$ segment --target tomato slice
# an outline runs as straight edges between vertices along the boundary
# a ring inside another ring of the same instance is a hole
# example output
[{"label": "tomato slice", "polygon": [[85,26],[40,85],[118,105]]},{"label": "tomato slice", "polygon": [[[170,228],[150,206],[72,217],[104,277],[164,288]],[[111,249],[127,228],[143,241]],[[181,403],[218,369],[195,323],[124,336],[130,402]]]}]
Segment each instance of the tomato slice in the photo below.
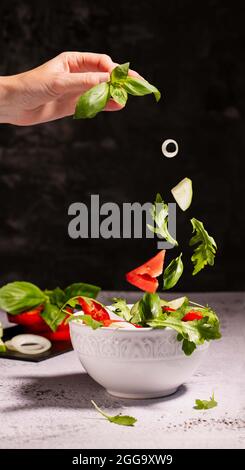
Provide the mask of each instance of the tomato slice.
[{"label": "tomato slice", "polygon": [[126,280],[131,284],[135,286],[144,291],[151,293],[155,293],[157,289],[159,284],[156,277],[163,273],[163,267],[165,255],[165,250],[162,250],[155,256],[142,265],[126,274]]},{"label": "tomato slice", "polygon": [[110,317],[106,309],[99,303],[93,300],[86,300],[82,297],[79,297],[78,300],[79,305],[82,307],[84,314],[91,315],[94,320],[99,321],[110,320]]},{"label": "tomato slice", "polygon": [[200,320],[204,317],[203,316],[200,312],[196,311],[191,311],[187,313],[186,314],[182,319],[182,321],[187,321]]}]

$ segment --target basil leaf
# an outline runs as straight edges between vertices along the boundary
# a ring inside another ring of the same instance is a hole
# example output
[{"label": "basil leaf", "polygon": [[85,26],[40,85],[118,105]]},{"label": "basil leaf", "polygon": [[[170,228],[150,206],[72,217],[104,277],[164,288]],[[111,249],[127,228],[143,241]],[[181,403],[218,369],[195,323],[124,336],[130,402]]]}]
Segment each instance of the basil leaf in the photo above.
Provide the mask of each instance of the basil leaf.
[{"label": "basil leaf", "polygon": [[58,305],[51,304],[47,302],[45,305],[44,311],[40,314],[44,321],[46,322],[53,332],[55,332],[60,324],[64,321],[67,315],[67,314],[61,311],[57,306]]},{"label": "basil leaf", "polygon": [[189,340],[184,338],[183,340],[182,347],[183,352],[188,356],[192,354],[192,353],[196,348],[196,344],[194,342],[190,341]]},{"label": "basil leaf", "polygon": [[164,283],[163,288],[165,290],[170,289],[176,285],[181,276],[183,272],[183,263],[181,257],[182,257],[182,253],[181,252],[180,256],[172,260],[169,265],[168,265],[164,271],[163,278]]},{"label": "basil leaf", "polygon": [[77,102],[74,117],[75,119],[88,118],[93,118],[97,114],[104,109],[109,99],[109,83],[103,82],[93,87],[82,95]]},{"label": "basil leaf", "polygon": [[152,85],[147,81],[143,79],[128,76],[123,86],[128,93],[129,94],[136,96],[142,96],[147,95],[153,93],[157,102],[159,101],[161,97],[161,93],[160,92],[156,87]]},{"label": "basil leaf", "polygon": [[65,301],[69,300],[71,298],[78,296],[82,296],[92,298],[96,298],[101,289],[100,287],[93,285],[85,283],[79,282],[81,283],[74,283],[70,285],[65,288]]},{"label": "basil leaf", "polygon": [[195,404],[194,408],[199,410],[202,409],[210,409],[216,407],[218,404],[216,400],[214,398],[214,393],[213,393],[209,400],[204,400],[196,399],[195,402],[196,406]]},{"label": "basil leaf", "polygon": [[14,315],[23,312],[39,305],[45,302],[47,298],[45,294],[35,285],[31,283],[23,281],[15,281],[7,284],[0,289],[0,308],[5,311]]},{"label": "basil leaf", "polygon": [[161,302],[160,297],[155,293],[145,293],[142,299],[135,304],[131,310],[131,316],[132,314],[131,323],[138,323],[145,324],[150,321],[158,317],[162,313]]},{"label": "basil leaf", "polygon": [[97,404],[92,400],[91,401],[91,402],[97,411],[109,421],[115,424],[126,426],[134,426],[134,425],[137,421],[137,419],[131,416],[125,415],[121,415],[121,414],[113,416],[109,415],[99,408]]},{"label": "basil leaf", "polygon": [[110,85],[110,94],[112,99],[120,105],[124,106],[125,105],[127,101],[128,95],[126,90],[120,86],[118,86]]},{"label": "basil leaf", "polygon": [[127,321],[130,322],[132,317],[130,309],[127,305],[126,301],[124,299],[120,298],[113,298],[113,305],[112,303],[113,308],[113,312]]},{"label": "basil leaf", "polygon": [[64,291],[58,287],[53,290],[46,290],[44,291],[45,293],[49,298],[50,303],[53,304],[57,305],[60,309],[62,307],[66,300],[66,296]]},{"label": "basil leaf", "polygon": [[116,84],[120,83],[120,84],[124,83],[128,75],[128,72],[130,63],[128,62],[120,65],[119,65],[113,69],[111,73],[110,80],[112,84]]},{"label": "basil leaf", "polygon": [[204,268],[207,264],[213,266],[214,264],[214,260],[217,248],[216,242],[213,237],[211,237],[205,229],[202,222],[192,217],[191,222],[193,227],[193,231],[195,234],[191,239],[189,243],[190,246],[197,245],[191,258],[194,266],[194,270],[192,274],[194,275]]}]

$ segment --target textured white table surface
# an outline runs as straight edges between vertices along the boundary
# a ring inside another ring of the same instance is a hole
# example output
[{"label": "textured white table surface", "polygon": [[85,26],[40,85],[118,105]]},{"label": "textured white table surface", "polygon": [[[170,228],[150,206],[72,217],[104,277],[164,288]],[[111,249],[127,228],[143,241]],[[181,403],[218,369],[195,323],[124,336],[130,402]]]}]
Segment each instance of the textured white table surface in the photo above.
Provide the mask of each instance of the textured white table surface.
[{"label": "textured white table surface", "polygon": [[[245,293],[198,293],[188,296],[200,303],[207,303],[216,309],[221,318],[223,338],[211,344],[206,360],[190,381],[186,383],[172,396],[160,399],[138,400],[124,400],[111,397],[84,372],[74,352],[67,353],[40,363],[30,363],[5,359],[0,359],[0,448],[136,448],[245,448]],[[139,420],[133,428],[123,427],[112,424],[103,419],[91,406],[91,399],[110,413],[115,414],[121,412],[135,416]],[[196,398],[208,399],[213,390],[219,406],[211,410],[199,411],[193,408]],[[124,294],[104,292],[100,297],[104,301],[113,296]],[[129,301],[137,299],[138,295],[126,293]],[[0,313],[0,319],[4,324],[5,316]]]}]

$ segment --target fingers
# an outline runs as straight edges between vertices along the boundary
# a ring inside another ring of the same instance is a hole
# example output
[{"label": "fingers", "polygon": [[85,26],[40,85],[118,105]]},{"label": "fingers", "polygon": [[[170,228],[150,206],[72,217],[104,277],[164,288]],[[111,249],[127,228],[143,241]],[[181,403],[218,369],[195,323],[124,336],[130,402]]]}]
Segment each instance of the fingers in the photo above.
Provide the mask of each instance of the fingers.
[{"label": "fingers", "polygon": [[60,94],[67,93],[75,93],[73,94],[79,93],[81,94],[100,83],[109,81],[110,74],[106,72],[87,72],[83,73],[69,73],[58,75],[56,80],[55,87],[56,91]]},{"label": "fingers", "polygon": [[119,111],[123,109],[125,107],[115,102],[114,100],[110,99],[107,104],[104,110],[105,111]]},{"label": "fingers", "polygon": [[91,71],[94,72],[109,72],[116,66],[109,55],[103,54],[84,52],[66,52],[61,55],[66,62],[68,66],[68,70],[72,73],[87,72]]}]

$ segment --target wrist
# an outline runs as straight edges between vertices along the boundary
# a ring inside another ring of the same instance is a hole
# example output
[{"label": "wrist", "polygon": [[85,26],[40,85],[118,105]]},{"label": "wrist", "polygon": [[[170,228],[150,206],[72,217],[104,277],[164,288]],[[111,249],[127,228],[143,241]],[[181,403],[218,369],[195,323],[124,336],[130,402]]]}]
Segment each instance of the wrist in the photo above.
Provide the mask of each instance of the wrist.
[{"label": "wrist", "polygon": [[12,77],[10,76],[0,76],[0,123],[11,123],[11,107],[12,95],[11,91]]}]

